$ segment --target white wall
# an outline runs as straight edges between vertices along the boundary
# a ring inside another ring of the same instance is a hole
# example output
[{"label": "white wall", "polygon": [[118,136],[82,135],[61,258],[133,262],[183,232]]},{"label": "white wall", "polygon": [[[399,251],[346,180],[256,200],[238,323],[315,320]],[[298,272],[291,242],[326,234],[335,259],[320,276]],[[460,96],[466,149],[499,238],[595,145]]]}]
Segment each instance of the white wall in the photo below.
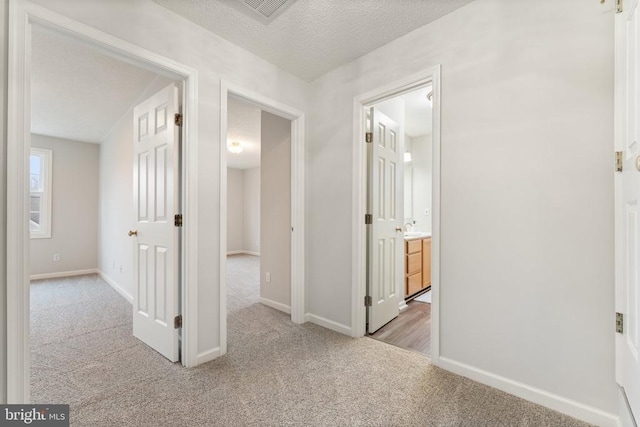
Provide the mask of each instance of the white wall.
[{"label": "white wall", "polygon": [[[261,243],[260,282],[260,293],[261,299],[265,299],[290,308],[291,302],[291,165],[291,121],[263,111],[261,126],[261,191],[260,208],[261,216],[260,239]],[[265,276],[267,272],[271,274],[271,283],[266,283]]]},{"label": "white wall", "polygon": [[[8,0],[1,0],[0,5],[0,47],[0,140],[7,141],[7,113],[7,63],[8,29]],[[6,344],[7,340],[6,331],[6,292],[7,286],[6,277],[6,256],[0,256],[0,403],[6,403]],[[6,254],[6,173],[7,169],[6,160],[6,143],[0,143],[0,253]]]},{"label": "white wall", "polygon": [[352,230],[352,146],[353,98],[358,95],[440,64],[442,69],[441,329],[441,357],[611,413],[615,412],[613,309],[613,176],[612,172],[613,130],[613,6],[579,0],[509,1],[477,0],[464,7],[312,82],[311,114],[308,121],[307,286],[308,311],[347,327],[351,326]]},{"label": "white wall", "polygon": [[[97,252],[98,224],[98,195],[99,145],[34,134],[31,135],[31,147],[52,150],[52,197],[51,238],[30,239],[30,275],[37,275],[85,270],[94,270],[98,267]],[[53,261],[53,254],[59,254],[61,259],[57,262]]]},{"label": "white wall", "polygon": [[271,63],[228,42],[149,0],[122,0],[105,2],[101,0],[86,0],[82,2],[70,2],[66,0],[37,0],[33,2],[44,7],[184,64],[191,66],[198,70],[199,145],[198,184],[199,249],[198,288],[198,320],[200,325],[198,337],[198,353],[204,355],[209,351],[214,351],[220,345],[219,326],[219,300],[220,254],[219,240],[220,232],[220,181],[219,158],[220,136],[220,79],[224,79],[305,112],[309,85],[301,80],[279,69]]},{"label": "white wall", "polygon": [[260,167],[248,169],[242,169],[228,168],[227,183],[228,188],[227,213],[227,241],[228,253],[237,253],[241,252],[256,255],[260,255]]},{"label": "white wall", "polygon": [[[431,232],[431,223],[432,219],[431,208],[432,204],[431,200],[432,194],[432,134],[412,138],[412,150],[413,198],[413,218],[416,222],[414,226],[414,231]],[[429,215],[425,214],[428,209]]]},{"label": "white wall", "polygon": [[244,191],[244,170],[232,168],[227,168],[227,253],[239,252],[244,250],[244,206],[245,202]]},{"label": "white wall", "polygon": [[125,297],[132,301],[134,290],[133,266],[134,262],[134,242],[126,233],[135,228],[135,220],[133,204],[133,109],[137,104],[168,85],[172,81],[163,77],[157,77],[145,90],[137,102],[128,109],[100,146],[99,208],[98,245],[98,268]]},{"label": "white wall", "polygon": [[244,187],[243,192],[244,196],[243,215],[243,225],[244,235],[243,250],[258,255],[260,254],[260,248],[261,196],[260,192],[261,184],[261,167],[244,169],[243,177],[244,179]]}]

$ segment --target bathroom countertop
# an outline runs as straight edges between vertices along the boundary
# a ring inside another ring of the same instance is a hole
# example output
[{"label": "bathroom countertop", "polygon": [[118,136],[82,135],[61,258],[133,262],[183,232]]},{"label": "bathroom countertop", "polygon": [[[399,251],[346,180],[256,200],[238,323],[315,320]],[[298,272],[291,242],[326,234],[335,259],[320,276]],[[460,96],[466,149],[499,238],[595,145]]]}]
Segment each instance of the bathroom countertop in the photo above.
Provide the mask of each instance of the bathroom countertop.
[{"label": "bathroom countertop", "polygon": [[422,239],[431,237],[431,233],[421,233],[420,235],[412,236],[405,236],[404,239],[406,241]]}]

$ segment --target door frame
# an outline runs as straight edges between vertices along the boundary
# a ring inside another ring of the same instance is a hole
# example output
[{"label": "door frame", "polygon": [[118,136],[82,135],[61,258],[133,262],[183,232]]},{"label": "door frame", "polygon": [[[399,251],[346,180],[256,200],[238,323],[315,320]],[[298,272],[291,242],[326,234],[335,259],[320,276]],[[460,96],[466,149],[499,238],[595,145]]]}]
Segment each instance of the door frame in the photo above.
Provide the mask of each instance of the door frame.
[{"label": "door frame", "polygon": [[292,322],[301,324],[305,322],[305,223],[304,219],[305,181],[305,116],[302,111],[243,87],[221,79],[220,108],[220,222],[220,310],[220,356],[227,353],[227,289],[226,280],[227,246],[227,168],[228,95],[233,95],[259,107],[263,110],[287,119],[291,120],[291,225],[292,229],[291,238],[291,291],[290,312]]},{"label": "door frame", "polygon": [[396,81],[373,89],[355,97],[353,103],[353,167],[352,242],[352,337],[363,337],[366,333],[366,306],[365,308],[367,255],[366,241],[367,231],[364,219],[367,209],[367,162],[365,136],[365,108],[377,103],[420,88],[429,84],[433,84],[432,133],[433,144],[432,149],[433,162],[432,171],[432,276],[431,339],[432,347],[431,362],[437,366],[439,359],[440,316],[440,257],[441,241],[440,237],[441,187],[441,65],[436,66]]},{"label": "door frame", "polygon": [[7,180],[7,223],[11,225],[7,231],[7,403],[24,403],[30,401],[30,382],[29,317],[30,313],[29,276],[30,267],[29,263],[30,241],[27,217],[29,192],[27,176],[30,142],[31,23],[51,28],[86,42],[113,56],[174,79],[183,81],[183,114],[185,118],[182,134],[182,206],[185,223],[182,231],[181,290],[183,324],[181,348],[183,365],[189,367],[197,364],[198,242],[197,217],[198,112],[197,93],[198,75],[197,70],[136,45],[31,3],[25,0],[10,0],[9,7],[8,105]]}]

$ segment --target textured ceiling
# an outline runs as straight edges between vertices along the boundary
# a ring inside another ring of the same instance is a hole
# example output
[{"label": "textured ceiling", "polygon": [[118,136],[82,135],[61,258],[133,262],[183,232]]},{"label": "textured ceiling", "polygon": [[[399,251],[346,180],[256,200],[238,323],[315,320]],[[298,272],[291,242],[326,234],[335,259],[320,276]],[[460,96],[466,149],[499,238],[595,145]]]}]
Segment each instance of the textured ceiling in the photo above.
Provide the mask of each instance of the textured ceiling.
[{"label": "textured ceiling", "polygon": [[137,100],[152,81],[156,78],[156,74],[121,61],[105,54],[77,40],[48,29],[34,25],[32,38],[31,121],[31,129],[33,133],[86,142],[101,143],[118,121]]},{"label": "textured ceiling", "polygon": [[233,97],[228,97],[228,109],[227,122],[228,120],[227,140],[228,144],[234,141],[240,142],[244,152],[238,154],[234,153],[228,152],[227,157],[228,168],[245,169],[253,168],[260,166],[261,152],[261,111],[259,108]]},{"label": "textured ceiling", "polygon": [[267,24],[238,0],[153,0],[159,4],[224,38],[258,55],[304,80],[311,81],[324,74],[451,12],[473,0],[296,0],[271,22]]}]

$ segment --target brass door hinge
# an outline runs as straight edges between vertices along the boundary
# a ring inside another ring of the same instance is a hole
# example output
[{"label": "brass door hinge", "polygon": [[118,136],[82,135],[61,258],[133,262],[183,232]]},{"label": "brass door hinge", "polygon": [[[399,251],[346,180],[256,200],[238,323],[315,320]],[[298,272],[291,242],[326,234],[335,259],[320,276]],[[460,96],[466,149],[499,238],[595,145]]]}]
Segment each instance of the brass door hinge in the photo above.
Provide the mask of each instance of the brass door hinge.
[{"label": "brass door hinge", "polygon": [[373,218],[372,214],[365,214],[365,224],[367,225],[371,225],[373,222]]},{"label": "brass door hinge", "polygon": [[179,315],[174,318],[174,329],[177,329],[182,328],[182,315]]},{"label": "brass door hinge", "polygon": [[618,172],[622,172],[623,168],[623,152],[621,151],[616,151],[615,154],[615,171]]},{"label": "brass door hinge", "polygon": [[624,323],[624,317],[623,313],[617,312],[616,313],[616,333],[622,334],[624,330],[624,326],[623,321]]},{"label": "brass door hinge", "polygon": [[616,13],[622,13],[623,11],[623,0],[616,0]]},{"label": "brass door hinge", "polygon": [[174,225],[177,227],[182,227],[183,225],[183,218],[182,214],[178,214],[174,215]]},{"label": "brass door hinge", "polygon": [[365,296],[364,300],[364,304],[367,308],[368,307],[372,306],[372,297],[370,296]]},{"label": "brass door hinge", "polygon": [[373,132],[366,132],[365,137],[366,144],[367,143],[372,143],[373,141]]},{"label": "brass door hinge", "polygon": [[176,113],[174,117],[174,122],[176,126],[181,127],[183,124],[183,118],[182,114],[178,113]]}]

